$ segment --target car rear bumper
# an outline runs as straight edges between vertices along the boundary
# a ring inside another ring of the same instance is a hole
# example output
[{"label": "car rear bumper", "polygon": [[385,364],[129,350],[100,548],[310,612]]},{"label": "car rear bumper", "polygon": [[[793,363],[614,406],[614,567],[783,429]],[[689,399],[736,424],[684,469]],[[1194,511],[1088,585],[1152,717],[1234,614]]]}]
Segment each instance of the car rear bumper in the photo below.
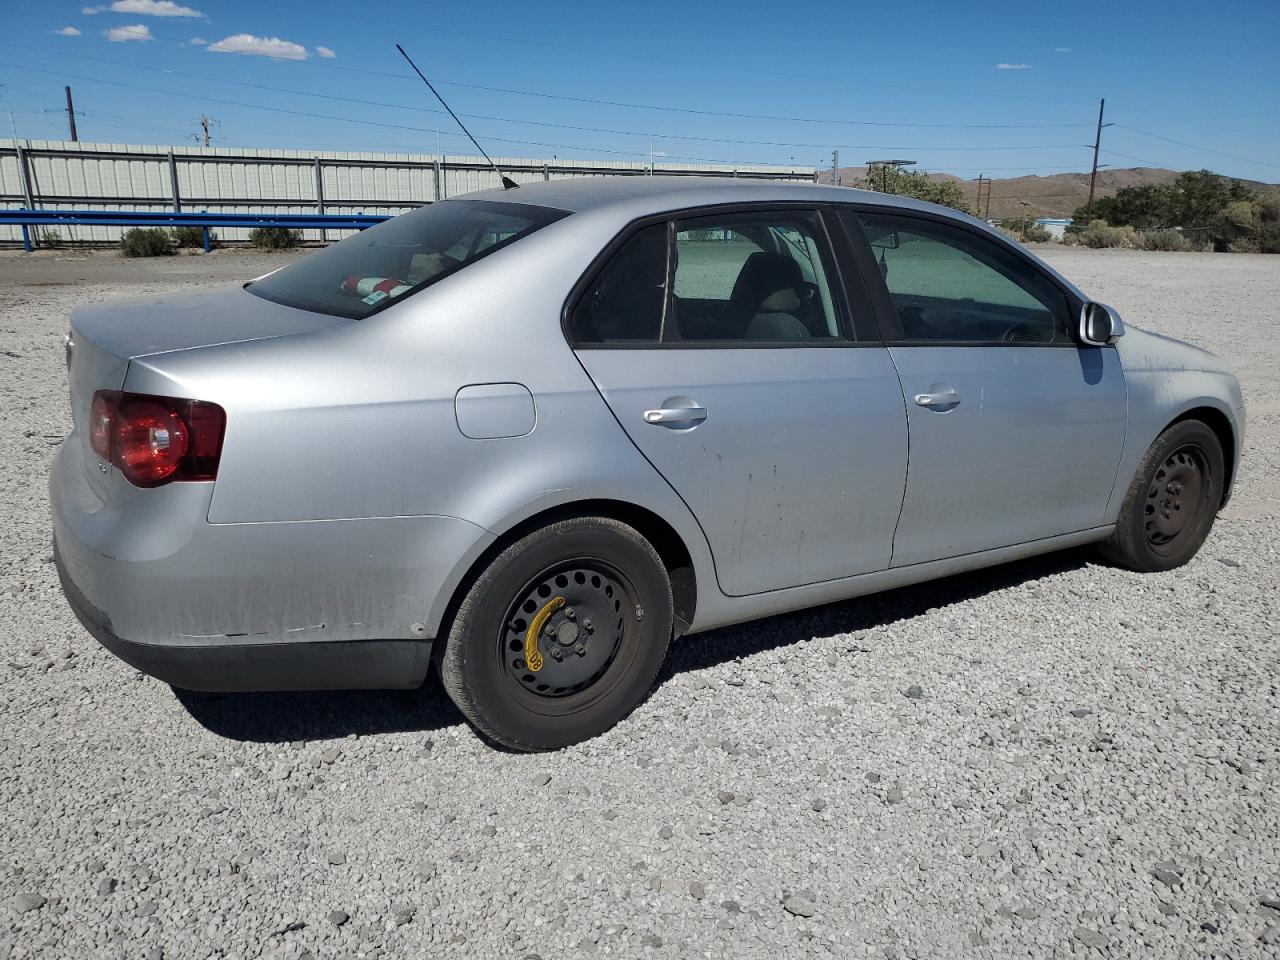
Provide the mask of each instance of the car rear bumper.
[{"label": "car rear bumper", "polygon": [[224,692],[340,689],[409,689],[422,684],[429,666],[432,644],[430,640],[294,641],[279,643],[237,643],[228,639],[216,644],[186,644],[142,643],[121,638],[114,631],[107,615],[91,604],[68,575],[55,540],[54,555],[63,589],[70,607],[86,630],[114,655],[140,671],[174,686],[195,691]]},{"label": "car rear bumper", "polygon": [[409,517],[307,522],[212,524],[206,519],[213,483],[175,483],[152,489],[120,489],[104,500],[85,481],[86,462],[72,436],[59,453],[50,478],[55,556],[65,595],[86,629],[108,649],[141,671],[182,688],[216,691],[381,688],[412,688],[424,679],[443,600],[452,591],[460,562],[492,541],[492,535],[476,525],[450,517]]}]

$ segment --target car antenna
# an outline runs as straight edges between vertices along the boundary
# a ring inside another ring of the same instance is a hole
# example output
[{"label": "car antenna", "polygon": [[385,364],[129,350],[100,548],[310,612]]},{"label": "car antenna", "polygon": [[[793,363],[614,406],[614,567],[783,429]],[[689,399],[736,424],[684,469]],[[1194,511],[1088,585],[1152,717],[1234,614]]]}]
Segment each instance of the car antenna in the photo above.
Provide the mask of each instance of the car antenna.
[{"label": "car antenna", "polygon": [[471,141],[498,175],[504,189],[516,189],[519,185],[514,181],[504,174],[462,122],[435,88],[401,46],[397,43],[396,48],[443,106],[449,114]]}]

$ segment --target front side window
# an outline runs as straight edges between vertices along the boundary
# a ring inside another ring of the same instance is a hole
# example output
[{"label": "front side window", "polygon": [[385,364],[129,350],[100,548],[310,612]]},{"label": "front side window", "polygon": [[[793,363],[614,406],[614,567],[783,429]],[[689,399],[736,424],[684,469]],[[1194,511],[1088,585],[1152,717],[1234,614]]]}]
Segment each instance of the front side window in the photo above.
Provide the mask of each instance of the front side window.
[{"label": "front side window", "polygon": [[1072,343],[1069,333],[1069,306],[1065,293],[1034,267],[996,243],[967,230],[924,219],[898,215],[858,213],[856,217],[871,246],[896,311],[902,341],[917,342],[988,344],[995,343],[1051,344]]},{"label": "front side window", "polygon": [[265,299],[306,310],[361,320],[382,306],[434,282],[568,214],[561,210],[515,203],[458,200],[430,204],[338,242],[247,286],[248,291]]}]

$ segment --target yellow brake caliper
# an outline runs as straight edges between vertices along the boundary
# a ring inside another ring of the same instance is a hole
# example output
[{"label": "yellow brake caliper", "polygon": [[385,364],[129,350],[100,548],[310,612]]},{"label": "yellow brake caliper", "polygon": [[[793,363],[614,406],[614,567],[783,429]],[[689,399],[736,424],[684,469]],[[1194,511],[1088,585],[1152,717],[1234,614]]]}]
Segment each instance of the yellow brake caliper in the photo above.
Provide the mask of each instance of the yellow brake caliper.
[{"label": "yellow brake caliper", "polygon": [[549,601],[537,612],[529,626],[525,636],[524,649],[526,665],[530,672],[536,673],[542,668],[544,661],[538,647],[538,638],[546,622],[553,613],[565,605],[566,601],[563,596],[557,596]]}]

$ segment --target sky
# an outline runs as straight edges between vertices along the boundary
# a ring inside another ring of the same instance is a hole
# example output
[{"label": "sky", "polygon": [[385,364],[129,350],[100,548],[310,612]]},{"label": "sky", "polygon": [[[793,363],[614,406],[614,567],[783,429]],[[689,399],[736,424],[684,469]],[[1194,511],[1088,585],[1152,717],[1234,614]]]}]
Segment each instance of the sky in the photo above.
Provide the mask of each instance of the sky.
[{"label": "sky", "polygon": [[881,159],[916,159],[919,168],[972,178],[1089,170],[1100,97],[1107,100],[1100,163],[1116,167],[1208,168],[1233,177],[1280,182],[1280,4],[1277,0],[1081,2],[887,3],[786,4],[750,2],[557,3],[255,0],[0,0],[0,136],[67,140],[64,84],[72,86],[81,141],[174,145],[192,142],[201,116],[211,117],[214,146],[464,154],[475,152],[394,49],[401,43],[493,157],[786,164],[830,168],[834,149],[843,168]]}]

